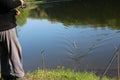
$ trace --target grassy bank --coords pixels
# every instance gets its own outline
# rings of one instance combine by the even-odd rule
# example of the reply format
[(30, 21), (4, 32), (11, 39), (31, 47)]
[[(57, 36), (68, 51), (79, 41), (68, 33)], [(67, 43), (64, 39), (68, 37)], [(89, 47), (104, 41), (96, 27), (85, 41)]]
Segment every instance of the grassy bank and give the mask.
[[(28, 80), (99, 80), (99, 77), (97, 76), (93, 73), (85, 72), (81, 72), (83, 73), (77, 72), (75, 73), (69, 70), (49, 70), (51, 71), (47, 70), (37, 70), (37, 71), (25, 73), (27, 74), (25, 75)], [(103, 80), (115, 80), (117, 79), (113, 79), (105, 77), (104, 76)]]

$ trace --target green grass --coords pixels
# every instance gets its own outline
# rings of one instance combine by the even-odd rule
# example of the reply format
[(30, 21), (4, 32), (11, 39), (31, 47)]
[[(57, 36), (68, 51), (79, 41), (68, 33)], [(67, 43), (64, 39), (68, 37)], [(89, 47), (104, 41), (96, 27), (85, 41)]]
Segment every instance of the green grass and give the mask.
[[(28, 80), (99, 80), (99, 76), (96, 76), (94, 73), (90, 72), (73, 72), (70, 70), (37, 70), (37, 71), (25, 73), (27, 74), (25, 75)], [(113, 79), (105, 77), (101, 80), (115, 80), (117, 79)]]

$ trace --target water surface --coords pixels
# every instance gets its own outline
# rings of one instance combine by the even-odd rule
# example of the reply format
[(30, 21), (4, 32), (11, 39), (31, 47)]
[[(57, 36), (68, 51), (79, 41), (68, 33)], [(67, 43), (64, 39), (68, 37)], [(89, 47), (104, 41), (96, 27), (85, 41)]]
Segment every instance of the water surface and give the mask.
[[(103, 3), (102, 3), (98, 5), (98, 3), (82, 2), (67, 2), (61, 3), (47, 4), (35, 4), (33, 5), (38, 7), (32, 7), (34, 8), (27, 7), (30, 9), (25, 9), (26, 13), (24, 11), (23, 14), (19, 17), (18, 18), (18, 36), (21, 43), (23, 49), (23, 53), (24, 67), (25, 71), (31, 71), (35, 70), (44, 66), (44, 68), (53, 69), (57, 67), (58, 66), (63, 66), (67, 68), (73, 69), (77, 71), (84, 70), (88, 70), (97, 72), (104, 71), (112, 56), (118, 46), (119, 46), (120, 42), (120, 21), (119, 23), (120, 16), (118, 8), (120, 7), (116, 3), (116, 7), (115, 4), (111, 2), (107, 3), (106, 7)], [(114, 62), (111, 67), (109, 71), (109, 75), (111, 75), (114, 71), (117, 75), (116, 69), (117, 71), (117, 67), (116, 62)], [(113, 71), (112, 73), (111, 70)]]

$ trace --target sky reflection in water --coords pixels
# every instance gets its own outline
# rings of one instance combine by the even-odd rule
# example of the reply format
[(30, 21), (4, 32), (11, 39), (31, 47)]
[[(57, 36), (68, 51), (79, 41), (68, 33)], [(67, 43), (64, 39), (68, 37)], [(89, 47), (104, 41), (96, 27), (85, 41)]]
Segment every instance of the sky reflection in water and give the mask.
[[(74, 66), (75, 61), (78, 59), (78, 63), (79, 63), (78, 67), (78, 71), (80, 69), (86, 69), (84, 70), (91, 69), (104, 69), (112, 56), (114, 52), (116, 47), (120, 44), (120, 30), (113, 30), (108, 27), (102, 28), (101, 27), (95, 28), (90, 26), (90, 25), (75, 27), (73, 26), (67, 27), (60, 23), (52, 23), (48, 20), (30, 19), (31, 18), (27, 19), (27, 23), (22, 27), (20, 29), (18, 33), (19, 39), (21, 43), (23, 50), (23, 59), (25, 71), (30, 71), (35, 70), (42, 66), (42, 63), (41, 58), (42, 60), (41, 54), (41, 50), (44, 50), (45, 55), (45, 59), (47, 68), (55, 68), (58, 66), (64, 66), (68, 68), (73, 68)], [(77, 57), (85, 54), (89, 54), (83, 57), (79, 58)], [(112, 69), (116, 69), (116, 65), (114, 65), (110, 68)], [(88, 51), (90, 48), (94, 48), (94, 49), (88, 52)], [(75, 42), (76, 48), (73, 47), (73, 45)]]

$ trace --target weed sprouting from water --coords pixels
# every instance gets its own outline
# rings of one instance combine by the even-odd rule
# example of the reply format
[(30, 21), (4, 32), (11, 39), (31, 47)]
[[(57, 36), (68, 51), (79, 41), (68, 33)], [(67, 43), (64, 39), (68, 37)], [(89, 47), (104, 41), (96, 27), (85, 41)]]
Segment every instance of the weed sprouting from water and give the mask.
[(77, 71), (78, 67), (80, 63), (80, 60), (87, 56), (91, 54), (92, 51), (100, 47), (101, 46), (97, 44), (99, 44), (99, 41), (98, 41), (92, 45), (86, 50), (84, 51), (86, 52), (82, 52), (80, 48), (77, 46), (77, 42), (74, 40), (72, 44), (72, 48), (70, 49), (65, 49), (69, 52), (67, 53), (71, 53), (70, 54), (69, 58), (73, 60), (74, 61), (73, 64), (73, 71)]
[(42, 57), (41, 56), (42, 60), (42, 69), (44, 70), (46, 65), (45, 64), (45, 54), (43, 49), (42, 48), (40, 52)]

